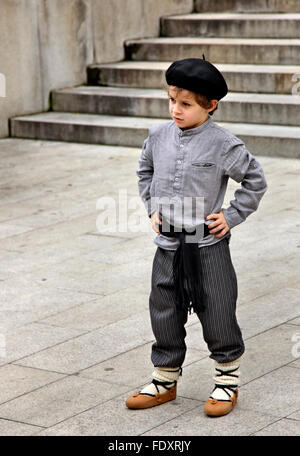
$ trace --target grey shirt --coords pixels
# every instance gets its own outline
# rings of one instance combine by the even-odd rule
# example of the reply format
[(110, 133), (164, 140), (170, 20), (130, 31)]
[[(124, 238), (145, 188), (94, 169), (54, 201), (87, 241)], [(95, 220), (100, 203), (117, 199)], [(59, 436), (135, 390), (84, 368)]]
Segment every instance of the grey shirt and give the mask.
[[(206, 216), (212, 213), (217, 213), (221, 210), (229, 177), (242, 185), (234, 192), (234, 198), (230, 203), (229, 207), (223, 209), (223, 214), (230, 229), (242, 222), (253, 212), (257, 209), (260, 201), (267, 188), (267, 183), (261, 165), (247, 149), (243, 141), (224, 128), (218, 125), (210, 118), (198, 127), (182, 131), (172, 120), (151, 126), (149, 130), (149, 135), (144, 142), (137, 170), (139, 193), (145, 204), (149, 218), (156, 209), (173, 224), (176, 218), (172, 211), (167, 212), (163, 205), (157, 206), (157, 199), (163, 198), (181, 202), (184, 209), (184, 201), (197, 197), (203, 210), (201, 214), (196, 213), (196, 224), (202, 223), (211, 224), (214, 220), (205, 221)], [(155, 244), (162, 248), (169, 250), (175, 250), (179, 244), (179, 240), (159, 234), (154, 240)], [(199, 247), (210, 245), (232, 235), (230, 230), (223, 237), (217, 238), (213, 235), (209, 235), (197, 243)], [(182, 225), (187, 227), (192, 226), (190, 217), (185, 219), (183, 214)]]

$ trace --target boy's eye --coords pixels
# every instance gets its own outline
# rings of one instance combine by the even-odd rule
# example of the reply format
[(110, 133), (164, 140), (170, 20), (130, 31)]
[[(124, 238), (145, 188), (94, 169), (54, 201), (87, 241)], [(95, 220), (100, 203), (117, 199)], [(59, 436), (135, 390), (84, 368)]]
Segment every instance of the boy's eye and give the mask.
[(190, 104), (185, 102), (183, 104), (186, 106), (190, 106)]

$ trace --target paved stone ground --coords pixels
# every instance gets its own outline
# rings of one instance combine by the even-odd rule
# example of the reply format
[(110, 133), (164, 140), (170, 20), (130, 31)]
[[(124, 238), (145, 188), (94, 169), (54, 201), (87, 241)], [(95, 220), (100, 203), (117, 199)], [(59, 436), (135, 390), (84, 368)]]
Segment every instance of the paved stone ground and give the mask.
[[(150, 351), (153, 339), (148, 312), (148, 300), (152, 262), (155, 249), (152, 232), (145, 211), (143, 218), (148, 228), (147, 233), (134, 232), (131, 224), (126, 231), (99, 233), (96, 222), (102, 212), (97, 199), (109, 196), (117, 202), (127, 190), (127, 200), (133, 204), (137, 195), (137, 180), (135, 173), (140, 149), (12, 139), (0, 140), (1, 175), (0, 248), (1, 313), (0, 329), (0, 435), (174, 435), (300, 435), (300, 357), (299, 204), (299, 185), (300, 161), (280, 158), (258, 157), (265, 171), (269, 187), (258, 211), (245, 222), (232, 230), (231, 251), (239, 282), (238, 317), (246, 344), (239, 401), (234, 411), (225, 417), (214, 419), (204, 416), (203, 405), (212, 387), (213, 362), (203, 341), (201, 327), (195, 315), (190, 316), (187, 326), (187, 355), (176, 401), (144, 411), (131, 411), (125, 408), (124, 399), (151, 379)], [(231, 180), (224, 206), (230, 201), (237, 184)], [(134, 206), (128, 212), (134, 219)]]

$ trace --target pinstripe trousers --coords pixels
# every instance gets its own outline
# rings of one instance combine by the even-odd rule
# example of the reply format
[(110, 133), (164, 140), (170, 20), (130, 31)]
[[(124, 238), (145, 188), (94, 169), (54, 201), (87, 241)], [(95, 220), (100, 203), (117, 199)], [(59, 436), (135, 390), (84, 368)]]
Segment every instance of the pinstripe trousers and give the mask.
[[(197, 314), (202, 326), (204, 339), (210, 352), (210, 357), (220, 363), (233, 361), (241, 356), (245, 349), (241, 332), (236, 317), (237, 281), (235, 271), (231, 259), (228, 238), (223, 239), (212, 245), (199, 248), (199, 252), (202, 270), (202, 283), (203, 289), (204, 311)], [(176, 251), (166, 250), (158, 247), (153, 260), (151, 287), (149, 302), (150, 314), (152, 329), (156, 340), (152, 346), (151, 360), (154, 366), (178, 367), (183, 364), (186, 352), (185, 338), (186, 334), (185, 326), (188, 316), (187, 312), (178, 310), (175, 306), (175, 297), (173, 277), (173, 257)]]

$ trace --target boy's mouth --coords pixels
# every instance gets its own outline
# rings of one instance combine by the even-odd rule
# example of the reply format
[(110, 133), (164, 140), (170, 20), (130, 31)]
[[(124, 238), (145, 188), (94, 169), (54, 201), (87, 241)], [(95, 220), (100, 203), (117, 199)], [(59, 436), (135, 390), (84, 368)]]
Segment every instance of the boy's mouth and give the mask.
[(177, 121), (183, 121), (183, 119), (178, 118), (174, 116), (173, 115), (173, 119)]

